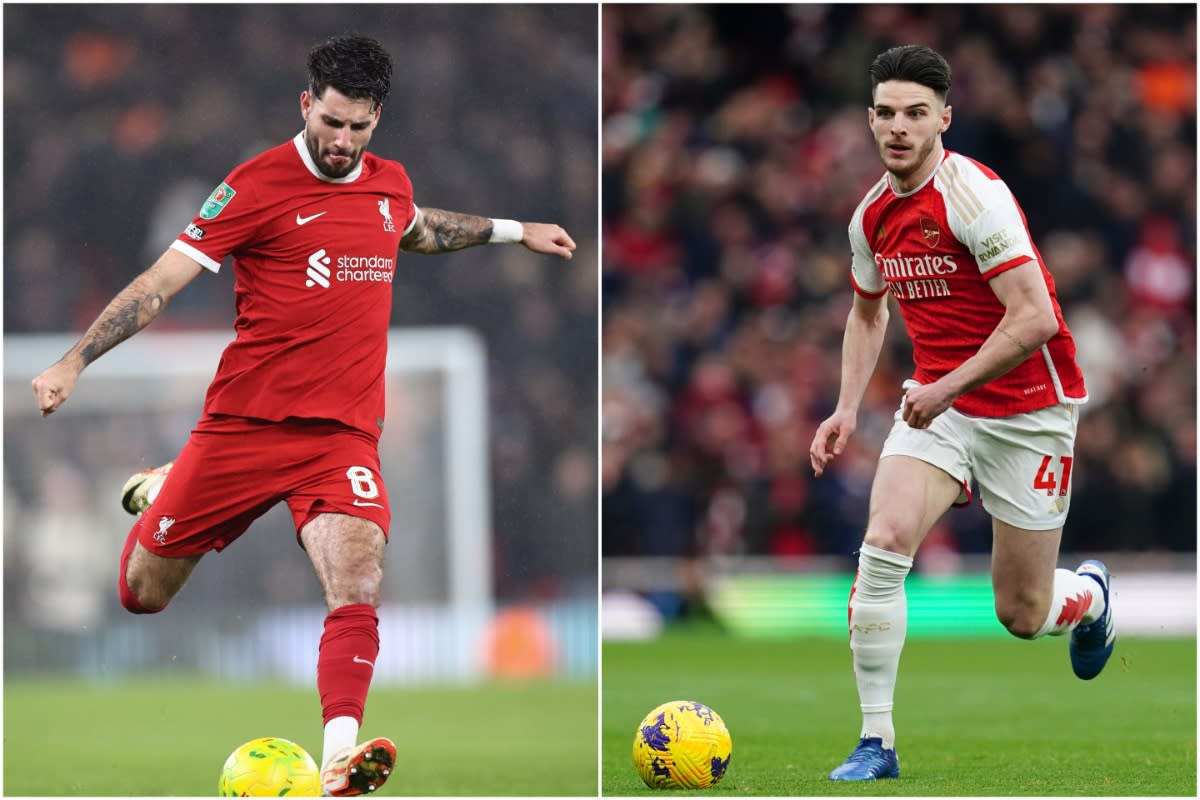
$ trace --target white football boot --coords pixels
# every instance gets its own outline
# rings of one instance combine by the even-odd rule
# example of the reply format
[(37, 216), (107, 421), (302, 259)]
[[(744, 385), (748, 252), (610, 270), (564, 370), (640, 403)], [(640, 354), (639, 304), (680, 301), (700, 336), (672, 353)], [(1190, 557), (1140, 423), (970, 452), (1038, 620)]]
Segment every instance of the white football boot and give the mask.
[(152, 503), (156, 497), (166, 477), (173, 465), (173, 461), (161, 466), (140, 471), (129, 478), (122, 489), (121, 505), (131, 515), (137, 515), (145, 511)]

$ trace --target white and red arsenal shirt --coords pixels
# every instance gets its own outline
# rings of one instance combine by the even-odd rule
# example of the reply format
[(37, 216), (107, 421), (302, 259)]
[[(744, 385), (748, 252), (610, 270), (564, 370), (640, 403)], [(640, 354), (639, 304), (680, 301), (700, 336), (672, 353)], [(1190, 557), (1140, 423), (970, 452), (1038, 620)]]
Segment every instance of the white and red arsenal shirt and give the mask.
[(1006, 185), (988, 167), (949, 150), (937, 168), (920, 187), (900, 195), (892, 189), (886, 175), (867, 194), (853, 216), (849, 231), (852, 253), (852, 281), (856, 292), (873, 299), (889, 292), (896, 298), (912, 344), (916, 370), (913, 378), (924, 385), (938, 380), (975, 354), (997, 326), (1006, 311), (988, 284), (989, 279), (1031, 260), (1038, 262), (1060, 329), (1044, 346), (1009, 372), (959, 397), (953, 407), (965, 414), (988, 417), (1010, 416), (1061, 403), (1083, 403), (1087, 398), (1083, 377), (1075, 360), (1075, 343), (1064, 321), (1051, 276), (1032, 242), (1024, 215)]
[(236, 167), (208, 198), (193, 221), (171, 245), (215, 273), (226, 255), (232, 255), (235, 274), (236, 337), (226, 348), (205, 400), (205, 412), (277, 421), (290, 417), (338, 420), (378, 438), (384, 417), (384, 374), (395, 265), (400, 239), (412, 225), (416, 214), (410, 180), (401, 164), (365, 153), (357, 169), (342, 179), (330, 179), (319, 172), (300, 135)]

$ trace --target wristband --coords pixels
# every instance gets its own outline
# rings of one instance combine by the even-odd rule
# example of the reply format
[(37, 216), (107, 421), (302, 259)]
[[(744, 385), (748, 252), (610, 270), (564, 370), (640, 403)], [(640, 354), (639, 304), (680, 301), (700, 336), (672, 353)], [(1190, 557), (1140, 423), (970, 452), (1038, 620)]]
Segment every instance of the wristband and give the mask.
[(518, 221), (507, 219), (492, 219), (493, 229), (490, 235), (489, 243), (518, 243), (522, 241), (524, 233), (523, 225)]

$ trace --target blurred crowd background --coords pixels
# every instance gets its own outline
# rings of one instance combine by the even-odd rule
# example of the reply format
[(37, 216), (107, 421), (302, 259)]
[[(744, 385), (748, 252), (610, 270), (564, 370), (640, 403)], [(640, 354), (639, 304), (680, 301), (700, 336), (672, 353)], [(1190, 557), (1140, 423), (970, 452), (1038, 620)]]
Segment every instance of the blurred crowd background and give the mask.
[[(850, 447), (820, 481), (813, 478), (807, 452), (815, 428), (837, 403), (842, 333), (851, 298), (847, 225), (864, 192), (884, 173), (867, 126), (870, 85), (866, 68), (877, 53), (897, 44), (924, 43), (944, 54), (953, 69), (953, 122), (944, 144), (992, 167), (1014, 192), (1056, 282), (1059, 300), (1076, 339), (1090, 394), (1077, 438), (1073, 502), (1062, 545), (1064, 552), (1194, 552), (1196, 543), (1195, 5), (625, 5), (605, 5), (602, 22), (602, 522), (604, 555), (829, 555), (848, 559), (861, 542), (875, 462), (912, 365), (906, 334), (896, 311)], [(949, 565), (991, 547), (990, 521), (977, 502), (950, 512), (930, 535), (915, 568)]]
[[(467, 326), (481, 335), (487, 349), (494, 583), (498, 603), (580, 596), (594, 607), (596, 580), (596, 471), (598, 253), (596, 8), (578, 5), (332, 4), (278, 5), (7, 5), (4, 10), (4, 333), (81, 333), (115, 294), (162, 253), (232, 167), (302, 131), (298, 97), (306, 85), (305, 58), (310, 47), (333, 34), (361, 31), (379, 38), (396, 62), (391, 94), (369, 149), (402, 162), (413, 180), (416, 204), (490, 216), (560, 223), (579, 244), (573, 262), (535, 255), (518, 246), (478, 248), (441, 257), (400, 256), (394, 288), (394, 326)], [(6, 608), (39, 624), (49, 622), (36, 608), (48, 580), (95, 594), (94, 614), (122, 617), (112, 581), (129, 520), (119, 513), (53, 526), (63, 536), (50, 546), (43, 525), (13, 516), (20, 509), (53, 513), (55, 502), (85, 509), (115, 508), (120, 483), (104, 480), (174, 456), (200, 411), (203, 385), (194, 394), (194, 414), (166, 415), (162, 430), (110, 436), (78, 463), (64, 461), (69, 415), (32, 426), (22, 421), (34, 404), (29, 392), (7, 393), (5, 575)], [(218, 275), (204, 274), (188, 287), (148, 331), (223, 331), (233, 335), (233, 273), (228, 262)], [(402, 536), (406, 509), (396, 507), (393, 536)], [(91, 554), (63, 560), (66, 551)], [(281, 598), (293, 597), (283, 580)]]

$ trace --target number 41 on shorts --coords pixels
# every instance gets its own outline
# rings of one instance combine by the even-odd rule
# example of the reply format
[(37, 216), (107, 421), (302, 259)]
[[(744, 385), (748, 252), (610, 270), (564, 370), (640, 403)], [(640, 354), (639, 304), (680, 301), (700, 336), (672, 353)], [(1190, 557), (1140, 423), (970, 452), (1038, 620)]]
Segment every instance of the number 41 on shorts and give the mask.
[(1058, 496), (1066, 496), (1068, 492), (1069, 482), (1073, 458), (1069, 456), (1062, 456), (1058, 459), (1061, 465), (1061, 483), (1057, 480), (1055, 472), (1051, 470), (1051, 466), (1054, 461), (1054, 456), (1046, 455), (1043, 459), (1033, 482), (1033, 488), (1046, 491), (1047, 496), (1054, 496), (1056, 488)]

